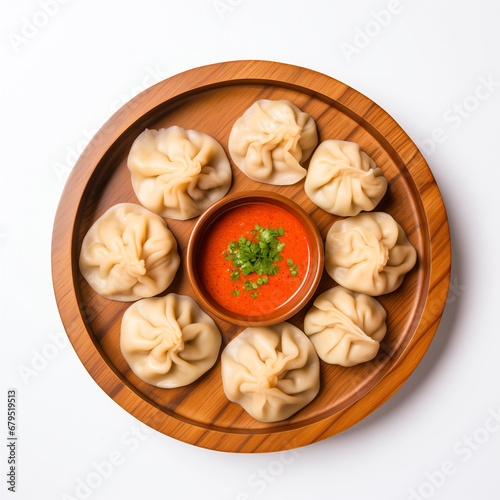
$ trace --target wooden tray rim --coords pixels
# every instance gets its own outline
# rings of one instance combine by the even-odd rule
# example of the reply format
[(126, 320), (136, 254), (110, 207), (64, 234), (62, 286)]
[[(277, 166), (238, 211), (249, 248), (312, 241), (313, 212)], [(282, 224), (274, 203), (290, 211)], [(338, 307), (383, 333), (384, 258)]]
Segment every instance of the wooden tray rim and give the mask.
[[(61, 198), (54, 222), (52, 249), (52, 267), (55, 296), (63, 324), (74, 349), (92, 378), (115, 402), (144, 423), (174, 438), (199, 446), (221, 451), (242, 452), (267, 452), (294, 448), (322, 440), (344, 430), (362, 419), (392, 396), (412, 373), (432, 341), (445, 305), (450, 280), (451, 250), (448, 224), (444, 204), (432, 174), (423, 157), (411, 140), (391, 116), (367, 97), (335, 79), (308, 69), (276, 62), (251, 60), (224, 62), (192, 69), (171, 77), (142, 92), (117, 111), (96, 134), (78, 160), (69, 177)], [(167, 101), (184, 97), (191, 93), (217, 86), (250, 82), (298, 88), (305, 93), (321, 96), (323, 100), (329, 100), (351, 117), (366, 122), (383, 136), (376, 139), (387, 143), (388, 147), (396, 152), (410, 174), (420, 172), (412, 178), (420, 194), (420, 200), (427, 218), (430, 247), (430, 277), (426, 303), (416, 330), (405, 350), (392, 368), (376, 386), (354, 403), (326, 419), (305, 426), (258, 432), (240, 429), (221, 431), (201, 423), (195, 426), (178, 415), (170, 415), (124, 383), (114, 368), (106, 363), (104, 354), (88, 333), (73, 284), (78, 265), (74, 258), (73, 245), (82, 199), (95, 168), (119, 137), (139, 119)], [(437, 275), (433, 271), (437, 260), (444, 272)], [(140, 108), (144, 101), (149, 102), (149, 109), (145, 114)], [(69, 192), (69, 185), (79, 188), (79, 196)], [(68, 221), (63, 215), (69, 211), (76, 216)], [(441, 217), (439, 226), (432, 222), (436, 215)], [(425, 182), (421, 182), (422, 169), (425, 169)], [(299, 433), (305, 428), (316, 431), (304, 433)], [(349, 101), (354, 93), (358, 102)], [(307, 82), (307, 88), (296, 82)], [(439, 245), (434, 244), (439, 233)], [(405, 142), (398, 148), (402, 137)], [(228, 433), (232, 439), (224, 439)], [(66, 261), (70, 255), (70, 266)]]

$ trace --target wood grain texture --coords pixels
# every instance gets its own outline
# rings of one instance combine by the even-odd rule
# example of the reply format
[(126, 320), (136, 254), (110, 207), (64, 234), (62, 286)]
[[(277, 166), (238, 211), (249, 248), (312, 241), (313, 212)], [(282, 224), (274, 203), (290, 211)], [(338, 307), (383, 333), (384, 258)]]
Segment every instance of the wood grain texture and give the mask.
[[(355, 424), (381, 405), (401, 386), (418, 364), (433, 338), (445, 305), (450, 277), (450, 241), (446, 212), (437, 186), (426, 162), (412, 141), (388, 114), (365, 96), (333, 78), (303, 68), (267, 61), (234, 61), (193, 69), (163, 81), (140, 94), (119, 110), (99, 131), (82, 154), (68, 179), (55, 218), (52, 248), (53, 281), (59, 311), (70, 341), (85, 367), (101, 388), (116, 402), (142, 422), (172, 437), (201, 447), (230, 452), (270, 452), (299, 447), (327, 438)], [(378, 298), (388, 313), (388, 331), (375, 360), (349, 369), (321, 362), (321, 391), (313, 402), (288, 420), (271, 424), (258, 423), (237, 405), (228, 401), (223, 393), (219, 362), (203, 377), (189, 386), (177, 389), (160, 389), (144, 383), (133, 374), (121, 355), (119, 341), (121, 317), (130, 304), (108, 300), (95, 294), (79, 273), (78, 260), (82, 239), (94, 221), (115, 203), (138, 202), (133, 191), (126, 162), (131, 143), (146, 128), (159, 128), (175, 125), (204, 132), (216, 138), (226, 150), (230, 130), (236, 119), (255, 101), (264, 98), (289, 100), (314, 117), (321, 140), (338, 139), (358, 142), (382, 169), (389, 182), (388, 192), (376, 210), (390, 213), (405, 230), (418, 255), (417, 265), (407, 276), (398, 290)], [(330, 226), (338, 219), (315, 206), (305, 195), (302, 181), (292, 186), (271, 186), (251, 181), (232, 164), (233, 180), (230, 193), (246, 190), (276, 191), (294, 200), (309, 213), (324, 238)], [(182, 263), (174, 282), (166, 291), (193, 296), (185, 271), (186, 244), (196, 220), (180, 221), (165, 219), (179, 244)], [(317, 291), (307, 306), (289, 321), (302, 329), (304, 316), (315, 297), (336, 284), (325, 272)], [(243, 328), (214, 318), (223, 335), (223, 347)]]

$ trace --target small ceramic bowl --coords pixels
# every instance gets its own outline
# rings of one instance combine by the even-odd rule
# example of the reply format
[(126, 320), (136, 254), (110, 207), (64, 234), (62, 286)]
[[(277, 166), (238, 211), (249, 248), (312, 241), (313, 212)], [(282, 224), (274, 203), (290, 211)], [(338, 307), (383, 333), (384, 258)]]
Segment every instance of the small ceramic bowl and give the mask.
[[(272, 325), (288, 319), (300, 311), (312, 297), (319, 284), (322, 274), (324, 263), (324, 254), (323, 243), (320, 233), (307, 213), (294, 202), (287, 198), (274, 192), (265, 192), (250, 191), (227, 196), (212, 205), (200, 216), (193, 230), (188, 243), (186, 261), (188, 279), (201, 306), (210, 313), (230, 323), (247, 326)], [(204, 247), (204, 240), (209, 229), (219, 217), (231, 210), (244, 205), (258, 203), (281, 207), (297, 218), (308, 236), (309, 256), (309, 266), (300, 287), (291, 298), (268, 314), (259, 316), (238, 314), (229, 310), (221, 305), (209, 294), (202, 281), (200, 269), (201, 257)]]

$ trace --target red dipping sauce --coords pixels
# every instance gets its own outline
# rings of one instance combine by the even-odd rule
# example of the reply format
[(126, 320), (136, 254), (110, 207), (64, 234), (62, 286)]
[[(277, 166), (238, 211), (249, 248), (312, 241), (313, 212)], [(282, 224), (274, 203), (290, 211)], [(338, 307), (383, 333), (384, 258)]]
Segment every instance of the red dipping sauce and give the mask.
[[(246, 316), (259, 316), (271, 313), (291, 299), (299, 290), (307, 274), (310, 262), (310, 244), (306, 231), (296, 217), (280, 207), (263, 203), (250, 203), (232, 209), (224, 213), (213, 222), (206, 232), (202, 244), (201, 261), (199, 265), (202, 283), (214, 300), (229, 311)], [(255, 290), (257, 297), (253, 298), (250, 291), (244, 291), (244, 281), (249, 280), (253, 283), (267, 275), (259, 275), (253, 272), (246, 276), (223, 255), (232, 241), (238, 242), (241, 236), (254, 241), (258, 241), (252, 233), (256, 225), (266, 228), (278, 229), (283, 227), (285, 234), (277, 238), (279, 242), (286, 243), (280, 254), (284, 259), (273, 264), (280, 266), (277, 274), (268, 276), (268, 283), (260, 286)], [(298, 266), (296, 277), (292, 276), (287, 260), (293, 260), (293, 266)], [(240, 280), (232, 281), (231, 271), (239, 271)], [(236, 297), (232, 294), (236, 289), (240, 292)]]

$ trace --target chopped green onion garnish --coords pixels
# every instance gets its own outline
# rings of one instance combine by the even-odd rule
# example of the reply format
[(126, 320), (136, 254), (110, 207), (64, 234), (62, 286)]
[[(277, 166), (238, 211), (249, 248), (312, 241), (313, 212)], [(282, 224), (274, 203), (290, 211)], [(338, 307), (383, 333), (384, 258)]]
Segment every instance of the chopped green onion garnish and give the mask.
[[(274, 264), (284, 259), (279, 253), (285, 248), (285, 243), (278, 240), (277, 238), (285, 234), (284, 229), (263, 228), (257, 224), (252, 232), (254, 242), (241, 235), (238, 241), (234, 241), (230, 242), (224, 256), (227, 260), (232, 261), (234, 266), (240, 269), (242, 274), (245, 276), (255, 273), (260, 276), (271, 276), (279, 273), (279, 266)], [(235, 281), (241, 278), (238, 271), (231, 271), (231, 279)], [(258, 282), (257, 286), (267, 283), (267, 277), (266, 281)], [(245, 285), (245, 290), (250, 291), (249, 285)]]
[(285, 245), (285, 243), (281, 242), (280, 241), (276, 247), (276, 250), (277, 252), (281, 252), (283, 249)]
[(255, 297), (256, 299), (258, 295), (256, 294), (258, 293), (253, 292), (252, 294), (251, 292), (251, 297), (255, 299)]
[(232, 295), (234, 296), (238, 296), (240, 295), (240, 291), (238, 290), (233, 290)]
[(244, 262), (241, 266), (241, 270), (244, 276), (247, 276), (254, 271), (254, 267), (250, 261), (246, 261), (248, 262)]

